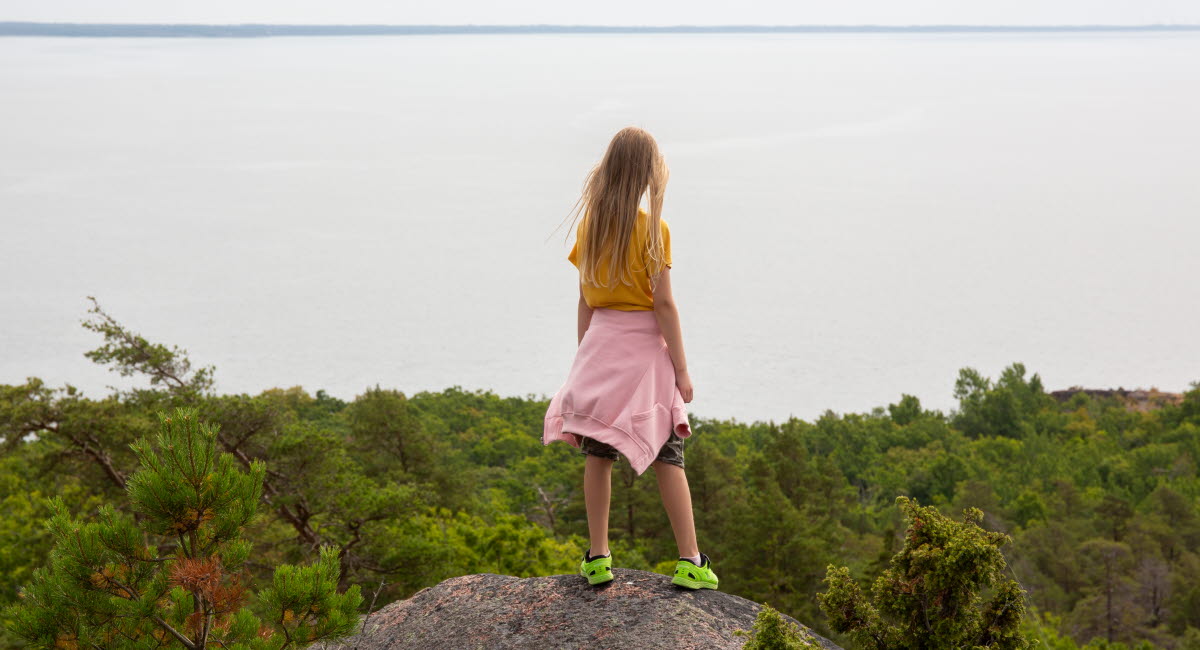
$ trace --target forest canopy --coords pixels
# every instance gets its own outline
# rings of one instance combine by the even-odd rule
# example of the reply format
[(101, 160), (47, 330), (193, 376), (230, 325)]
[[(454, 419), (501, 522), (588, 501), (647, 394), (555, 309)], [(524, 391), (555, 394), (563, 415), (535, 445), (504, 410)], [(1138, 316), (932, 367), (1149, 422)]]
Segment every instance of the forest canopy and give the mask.
[[(903, 543), (905, 522), (895, 506), (898, 495), (955, 515), (978, 508), (980, 527), (1012, 538), (1002, 549), (1008, 574), (1025, 591), (1026, 636), (1049, 648), (1097, 647), (1200, 648), (1200, 383), (1177, 399), (1163, 399), (1137, 409), (1120, 397), (1083, 392), (1058, 400), (1022, 364), (1014, 363), (993, 379), (972, 368), (961, 369), (955, 385), (956, 409), (949, 413), (925, 409), (913, 395), (863, 413), (825, 413), (813, 421), (753, 422), (692, 418), (694, 434), (685, 445), (700, 544), (720, 569), (723, 590), (770, 605), (844, 644), (817, 605), (828, 565), (844, 566), (865, 590), (879, 577)], [(375, 385), (349, 402), (298, 387), (269, 388), (255, 395), (215, 392), (216, 368), (194, 367), (185, 350), (153, 343), (122, 325), (94, 303), (86, 325), (103, 339), (87, 357), (116, 371), (145, 379), (139, 388), (91, 397), (70, 386), (51, 387), (35, 377), (0, 390), (0, 608), (15, 602), (53, 547), (50, 517), (94, 518), (101, 509), (127, 516), (126, 486), (139, 465), (132, 443), (154, 435), (162, 412), (186, 407), (215, 428), (219, 448), (246, 469), (265, 463), (258, 515), (242, 532), (255, 551), (243, 564), (255, 583), (269, 584), (274, 566), (311, 564), (335, 550), (337, 587), (372, 593), (384, 582), (377, 604), (401, 598), (453, 576), (485, 572), (526, 576), (573, 572), (585, 546), (586, 518), (581, 491), (582, 457), (568, 445), (540, 443), (547, 398), (502, 396), (458, 387), (409, 395)], [(612, 548), (620, 566), (669, 572), (678, 554), (651, 472), (639, 477), (623, 462), (613, 471)], [(6, 625), (0, 633), (0, 647), (21, 647)]]

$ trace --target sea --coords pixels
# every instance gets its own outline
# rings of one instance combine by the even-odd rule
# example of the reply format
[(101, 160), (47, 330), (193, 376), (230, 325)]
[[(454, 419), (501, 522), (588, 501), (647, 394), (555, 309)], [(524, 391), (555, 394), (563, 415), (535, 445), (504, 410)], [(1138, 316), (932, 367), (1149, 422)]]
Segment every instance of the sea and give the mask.
[(93, 364), (83, 355), (103, 341), (82, 326), (93, 296), (116, 320), (153, 341), (185, 349), (194, 366), (215, 365), (218, 391), (237, 394), (294, 386), (349, 399), (376, 385), (412, 394), (450, 388), (547, 399), (565, 380), (576, 347), (577, 273), (566, 257), (574, 238), (569, 216), (587, 172), (620, 127), (638, 125), (654, 134), (671, 168), (663, 214), (672, 232), (673, 282), (695, 394), (691, 415), (751, 422), (869, 411), (913, 394), (928, 408), (952, 411), (957, 372), (969, 366), (992, 378), (1020, 362), (1047, 387), (1190, 389), (1200, 371), (1200, 33), (1098, 32), (1086, 33), (474, 34), (244, 38), (0, 38), (0, 385), (34, 377), (96, 397), (146, 383)]

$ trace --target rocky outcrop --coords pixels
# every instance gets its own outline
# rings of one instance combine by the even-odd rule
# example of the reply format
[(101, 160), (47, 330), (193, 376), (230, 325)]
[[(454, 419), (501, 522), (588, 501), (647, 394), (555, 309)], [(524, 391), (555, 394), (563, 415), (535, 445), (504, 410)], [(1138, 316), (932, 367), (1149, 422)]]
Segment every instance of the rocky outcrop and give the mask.
[(1066, 402), (1079, 393), (1083, 393), (1092, 397), (1105, 398), (1115, 398), (1125, 405), (1128, 410), (1144, 412), (1160, 408), (1169, 404), (1174, 405), (1181, 404), (1184, 395), (1177, 393), (1164, 392), (1153, 388), (1146, 390), (1141, 389), (1129, 390), (1123, 388), (1113, 389), (1087, 389), (1077, 386), (1068, 389), (1049, 392), (1051, 396), (1059, 402)]
[[(410, 648), (455, 650), (537, 648), (541, 650), (577, 648), (668, 648), (675, 649), (740, 648), (747, 639), (732, 634), (735, 629), (749, 630), (761, 606), (744, 598), (713, 590), (692, 591), (672, 585), (668, 576), (636, 570), (616, 568), (612, 582), (592, 588), (578, 575), (526, 578), (489, 574), (469, 575), (451, 579), (419, 592), (407, 600), (392, 603), (368, 617), (362, 634), (326, 648), (373, 650)], [(810, 632), (813, 638), (825, 649), (841, 650), (831, 642)]]

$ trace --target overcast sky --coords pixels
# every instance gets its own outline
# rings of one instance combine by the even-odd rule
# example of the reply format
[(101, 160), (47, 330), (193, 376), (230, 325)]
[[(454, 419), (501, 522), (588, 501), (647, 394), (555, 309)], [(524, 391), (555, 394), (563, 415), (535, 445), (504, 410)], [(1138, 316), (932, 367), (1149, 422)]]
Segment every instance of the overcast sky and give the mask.
[(596, 3), (567, 0), (0, 0), (0, 21), (192, 23), (519, 24), (592, 24), (617, 25), (736, 24), (788, 25), (803, 24), (1167, 24), (1200, 24), (1200, 0), (675, 0), (604, 0)]

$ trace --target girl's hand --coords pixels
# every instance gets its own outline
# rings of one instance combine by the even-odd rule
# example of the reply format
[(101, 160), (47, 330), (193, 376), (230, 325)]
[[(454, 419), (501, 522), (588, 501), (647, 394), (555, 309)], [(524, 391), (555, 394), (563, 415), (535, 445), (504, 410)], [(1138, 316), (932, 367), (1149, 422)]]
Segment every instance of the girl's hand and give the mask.
[(693, 396), (693, 387), (691, 377), (686, 369), (681, 371), (676, 370), (676, 385), (680, 392), (685, 403), (691, 403)]

